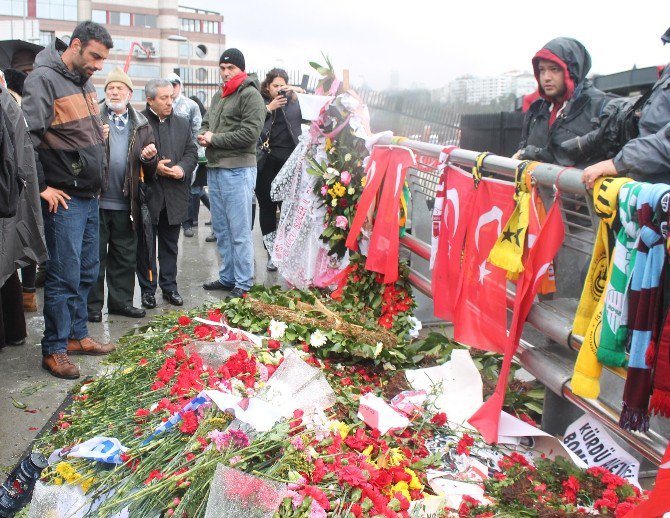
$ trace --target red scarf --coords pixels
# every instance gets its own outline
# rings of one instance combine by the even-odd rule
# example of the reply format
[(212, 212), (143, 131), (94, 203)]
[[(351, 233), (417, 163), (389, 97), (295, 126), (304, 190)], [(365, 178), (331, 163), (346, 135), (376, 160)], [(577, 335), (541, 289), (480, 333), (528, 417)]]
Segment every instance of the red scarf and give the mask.
[(241, 72), (232, 78), (223, 85), (222, 92), (222, 97), (226, 97), (234, 93), (248, 76), (247, 72)]

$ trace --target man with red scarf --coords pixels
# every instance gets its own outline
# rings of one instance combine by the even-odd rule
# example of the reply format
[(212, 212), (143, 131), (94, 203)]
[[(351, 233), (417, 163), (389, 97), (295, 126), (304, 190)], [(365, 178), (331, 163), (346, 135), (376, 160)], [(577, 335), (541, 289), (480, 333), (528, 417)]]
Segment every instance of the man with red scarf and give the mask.
[(205, 148), (208, 162), (208, 181), (213, 232), (216, 236), (220, 260), (219, 278), (203, 285), (203, 289), (230, 291), (231, 296), (242, 296), (252, 287), (254, 274), (254, 255), (251, 228), (252, 201), (257, 174), (256, 147), (266, 117), (266, 107), (260, 92), (260, 85), (255, 75), (246, 75), (244, 55), (237, 49), (229, 48), (220, 57), (220, 72), (224, 85), (221, 94), (214, 95), (209, 109), (202, 122), (198, 143)]
[(586, 77), (591, 67), (591, 58), (585, 47), (578, 41), (570, 38), (560, 37), (552, 40), (536, 53), (532, 61), (534, 72), (538, 85), (539, 98), (531, 104), (525, 119), (520, 149), (513, 158), (536, 160), (566, 166), (585, 167), (603, 158), (598, 149), (597, 156), (570, 157), (561, 147), (562, 142), (584, 135), (597, 127), (598, 119), (608, 99), (606, 94), (594, 87)]

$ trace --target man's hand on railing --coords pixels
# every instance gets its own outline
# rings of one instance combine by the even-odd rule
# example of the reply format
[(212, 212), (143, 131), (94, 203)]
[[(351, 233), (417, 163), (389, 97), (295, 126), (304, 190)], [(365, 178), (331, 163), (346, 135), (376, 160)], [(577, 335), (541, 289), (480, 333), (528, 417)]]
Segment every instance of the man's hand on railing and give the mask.
[(597, 163), (584, 169), (582, 179), (582, 181), (588, 189), (593, 189), (595, 180), (601, 176), (613, 176), (618, 175), (612, 159), (608, 160)]

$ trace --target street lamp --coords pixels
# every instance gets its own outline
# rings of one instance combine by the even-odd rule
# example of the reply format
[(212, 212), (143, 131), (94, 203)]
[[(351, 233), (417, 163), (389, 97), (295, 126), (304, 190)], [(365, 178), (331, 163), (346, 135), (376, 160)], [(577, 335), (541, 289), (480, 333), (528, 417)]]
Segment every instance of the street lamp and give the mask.
[[(183, 36), (179, 35), (171, 35), (167, 38), (169, 41), (184, 42), (188, 44), (188, 55), (187, 64), (189, 73), (190, 75), (191, 63), (192, 45), (189, 39)], [(180, 64), (180, 60), (179, 49), (178, 52), (178, 67)]]

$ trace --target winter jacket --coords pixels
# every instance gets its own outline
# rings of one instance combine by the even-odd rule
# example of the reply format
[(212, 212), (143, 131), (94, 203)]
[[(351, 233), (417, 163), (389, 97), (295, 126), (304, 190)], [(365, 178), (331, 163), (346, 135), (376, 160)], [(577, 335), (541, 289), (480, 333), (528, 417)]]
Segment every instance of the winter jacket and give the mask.
[(82, 197), (94, 197), (99, 194), (103, 173), (106, 168), (105, 147), (96, 91), (88, 77), (82, 77), (78, 72), (68, 70), (60, 55), (68, 48), (65, 43), (57, 38), (53, 44), (40, 52), (35, 59), (35, 68), (25, 81), (22, 106), (34, 145), (37, 149), (39, 159), (37, 164), (40, 192), (48, 186), (64, 190), (67, 194)]
[[(260, 138), (263, 142), (269, 135), (269, 145), (272, 155), (276, 156), (282, 160), (287, 160), (290, 155), (297, 145), (300, 136), (302, 132), (301, 124), (302, 120), (302, 116), (298, 100), (290, 100), (284, 107), (267, 113)], [(266, 105), (270, 103), (272, 99), (264, 98)]]
[(654, 85), (650, 96), (643, 107), (639, 123), (639, 137), (628, 142), (614, 159), (614, 165), (619, 174), (630, 176), (635, 180), (656, 183), (670, 183), (670, 63), (665, 69), (661, 77)]
[[(138, 230), (140, 222), (139, 191), (139, 184), (140, 168), (143, 169), (145, 182), (150, 182), (154, 180), (158, 160), (157, 156), (147, 161), (141, 161), (141, 151), (148, 145), (155, 142), (153, 131), (146, 117), (128, 104), (128, 121), (130, 131), (128, 149), (128, 157), (123, 188), (123, 195), (130, 198), (130, 213), (134, 231)], [(110, 124), (108, 111), (103, 100), (100, 104), (101, 117), (104, 124)], [(108, 186), (109, 179), (107, 169), (103, 179), (102, 191), (104, 192)], [(106, 156), (109, 157), (109, 138), (105, 144)]]
[(151, 192), (148, 205), (154, 224), (158, 224), (158, 219), (164, 207), (167, 212), (169, 225), (179, 225), (188, 218), (188, 206), (190, 199), (191, 174), (195, 169), (198, 161), (196, 145), (192, 138), (189, 121), (183, 117), (175, 116), (173, 112), (161, 122), (156, 114), (147, 107), (142, 113), (152, 128), (158, 153), (158, 161), (166, 158), (172, 160), (167, 165), (171, 167), (178, 164), (184, 172), (184, 178), (177, 180), (156, 174), (148, 183)]
[(192, 137), (197, 144), (197, 136), (201, 126), (202, 118), (199, 107), (192, 99), (188, 98), (181, 94), (173, 103), (173, 111), (175, 115), (181, 116), (186, 118), (189, 120)]
[(48, 258), (44, 238), (44, 232), (33, 146), (20, 108), (14, 99), (4, 88), (0, 87), (0, 109), (7, 123), (6, 127), (12, 137), (14, 152), (11, 159), (18, 167), (17, 173), (23, 186), (19, 196), (15, 216), (6, 218), (0, 218), (0, 287), (20, 267), (33, 263), (42, 263)]
[(203, 119), (200, 134), (210, 130), (213, 134), (211, 143), (206, 149), (206, 157), (208, 161), (208, 167), (223, 168), (256, 167), (256, 145), (262, 129), (267, 111), (262, 97), (260, 93), (260, 85), (255, 75), (251, 73), (241, 84), (235, 92), (225, 98), (218, 94), (214, 94), (210, 108)]
[[(542, 150), (539, 157), (523, 155), (524, 157), (561, 165), (582, 168), (601, 160), (603, 156), (599, 154), (575, 162), (560, 148), (560, 144), (575, 137), (584, 135), (598, 127), (598, 119), (605, 105), (609, 99), (606, 94), (593, 86), (586, 76), (591, 66), (591, 59), (586, 49), (578, 41), (568, 38), (556, 38), (545, 45), (535, 56), (532, 61), (540, 98), (533, 102), (525, 117), (520, 148), (531, 146)], [(547, 59), (557, 63), (563, 68), (568, 97), (567, 102), (553, 124), (549, 124), (552, 108), (552, 99), (546, 96), (540, 83), (538, 66), (540, 59)]]

